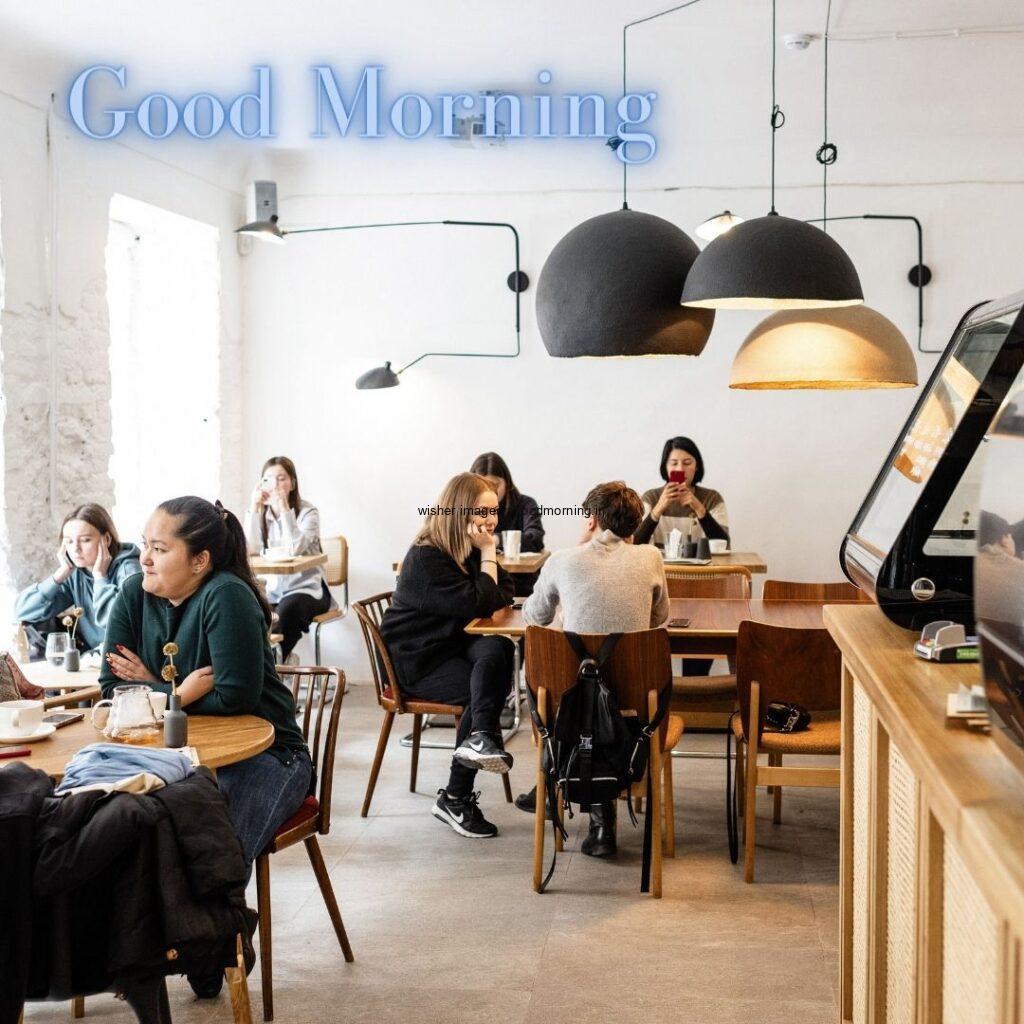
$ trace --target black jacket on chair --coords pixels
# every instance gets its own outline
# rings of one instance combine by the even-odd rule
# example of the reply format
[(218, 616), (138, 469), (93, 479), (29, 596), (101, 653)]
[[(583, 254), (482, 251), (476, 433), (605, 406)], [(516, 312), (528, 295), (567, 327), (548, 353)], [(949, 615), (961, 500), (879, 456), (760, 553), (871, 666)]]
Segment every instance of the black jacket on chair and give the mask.
[[(15, 916), (5, 918), (5, 930), (17, 944), (18, 959), (27, 965), (27, 976), (16, 975), (21, 989), (15, 992), (7, 971), (0, 982), (0, 1024), (17, 1021), (17, 1008), (9, 1018), (3, 1014), (11, 1007), (20, 1008), (21, 999), (62, 999), (120, 988), (136, 979), (235, 964), (235, 934), (248, 943), (257, 915), (245, 906), (246, 873), (239, 843), (230, 822), (225, 801), (209, 771), (201, 768), (184, 780), (148, 795), (110, 794), (95, 791), (54, 798), (50, 781), (42, 772), (18, 765), (0, 769), (0, 847), (17, 850), (16, 860), (22, 866), (26, 841), (29, 854), (27, 897), (12, 905)], [(18, 789), (47, 790), (37, 801), (30, 835), (3, 812)], [(16, 849), (7, 845), (8, 834), (18, 842)]]

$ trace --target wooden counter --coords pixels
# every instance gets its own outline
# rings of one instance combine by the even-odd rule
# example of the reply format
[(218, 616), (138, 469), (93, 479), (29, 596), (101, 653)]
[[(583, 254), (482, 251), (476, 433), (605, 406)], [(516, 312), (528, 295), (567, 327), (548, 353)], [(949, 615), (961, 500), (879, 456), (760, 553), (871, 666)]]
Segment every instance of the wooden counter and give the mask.
[(826, 606), (825, 623), (843, 653), (843, 752), (840, 935), (840, 1019), (858, 1024), (1023, 1024), (1022, 941), (1024, 937), (1024, 776), (989, 736), (945, 725), (946, 694), (981, 679), (979, 665), (931, 664), (916, 658), (911, 650), (916, 635), (894, 625), (873, 605)]

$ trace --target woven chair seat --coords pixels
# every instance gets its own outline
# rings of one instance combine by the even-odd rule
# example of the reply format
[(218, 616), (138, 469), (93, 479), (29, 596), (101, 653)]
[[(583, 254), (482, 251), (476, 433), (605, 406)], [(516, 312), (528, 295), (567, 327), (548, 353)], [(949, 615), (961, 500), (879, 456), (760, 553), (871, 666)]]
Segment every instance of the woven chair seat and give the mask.
[(673, 676), (672, 683), (672, 693), (674, 698), (690, 698), (700, 700), (705, 700), (723, 698), (735, 698), (737, 690), (736, 676), (731, 674), (696, 676)]
[[(841, 724), (839, 712), (812, 711), (812, 722), (807, 729), (799, 732), (783, 733), (763, 731), (758, 746), (761, 752), (776, 754), (802, 754), (839, 755), (841, 748)], [(738, 715), (733, 721), (733, 730), (738, 739), (744, 739), (742, 726)]]

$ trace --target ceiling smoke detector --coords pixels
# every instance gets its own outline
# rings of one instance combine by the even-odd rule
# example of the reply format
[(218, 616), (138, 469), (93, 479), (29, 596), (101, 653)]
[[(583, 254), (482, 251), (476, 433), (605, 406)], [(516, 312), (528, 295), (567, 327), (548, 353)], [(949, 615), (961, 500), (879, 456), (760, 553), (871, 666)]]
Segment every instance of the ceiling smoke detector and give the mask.
[(805, 50), (809, 47), (815, 36), (809, 33), (791, 33), (784, 36), (784, 41), (786, 48), (793, 50)]

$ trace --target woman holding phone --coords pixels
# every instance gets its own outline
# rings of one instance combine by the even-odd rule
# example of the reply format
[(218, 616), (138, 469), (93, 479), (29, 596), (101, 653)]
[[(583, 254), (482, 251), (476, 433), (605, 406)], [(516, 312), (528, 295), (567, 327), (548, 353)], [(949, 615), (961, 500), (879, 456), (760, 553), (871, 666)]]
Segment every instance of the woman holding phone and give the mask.
[(700, 485), (705, 471), (703, 458), (695, 443), (688, 437), (678, 436), (666, 440), (661, 457), (660, 474), (666, 485), (643, 492), (645, 517), (634, 535), (634, 543), (655, 543), (663, 548), (673, 529), (679, 529), (684, 536), (693, 539), (705, 537), (709, 540), (729, 540), (728, 515), (724, 500), (719, 492)]
[[(275, 549), (286, 557), (321, 553), (319, 512), (315, 506), (301, 498), (296, 468), (292, 460), (284, 456), (273, 456), (265, 462), (245, 517), (245, 532), (249, 554)], [(281, 646), (283, 660), (288, 661), (299, 639), (307, 631), (314, 618), (336, 605), (329, 591), (323, 567), (317, 566), (298, 573), (265, 576), (267, 598), (276, 614), (275, 630), (283, 635)]]
[(482, 816), (473, 787), (477, 771), (508, 772), (513, 757), (504, 750), (500, 727), (500, 714), (512, 685), (514, 645), (504, 636), (468, 636), (464, 629), (472, 618), (489, 616), (513, 602), (512, 578), (497, 564), (495, 532), (498, 520), (498, 499), (490, 482), (475, 473), (462, 473), (449, 480), (405, 557), (392, 599), (379, 628), (406, 697), (463, 706), (447, 787), (440, 789), (431, 813), (465, 838), (487, 838), (497, 835), (497, 828)]
[(45, 633), (64, 627), (50, 621), (70, 607), (81, 607), (83, 611), (78, 623), (76, 641), (82, 650), (91, 650), (102, 645), (110, 611), (122, 585), (132, 576), (142, 572), (139, 560), (140, 550), (135, 544), (121, 542), (111, 517), (105, 508), (95, 503), (86, 503), (72, 510), (63, 521), (56, 555), (56, 567), (52, 574), (22, 591), (16, 602), (15, 614), (36, 636), (30, 638), (40, 657), (45, 649)]

